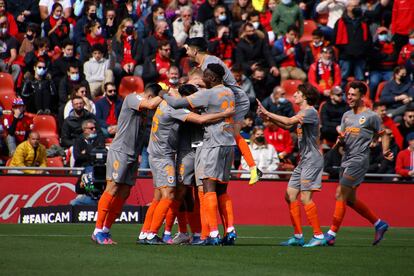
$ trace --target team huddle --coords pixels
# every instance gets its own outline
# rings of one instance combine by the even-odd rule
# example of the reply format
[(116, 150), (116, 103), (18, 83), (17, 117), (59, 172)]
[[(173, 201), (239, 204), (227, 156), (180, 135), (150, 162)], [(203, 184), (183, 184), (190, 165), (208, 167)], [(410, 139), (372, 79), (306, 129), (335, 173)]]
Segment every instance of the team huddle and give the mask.
[[(125, 98), (118, 120), (118, 131), (109, 149), (107, 160), (107, 186), (98, 203), (98, 214), (95, 229), (91, 238), (98, 244), (115, 244), (110, 233), (111, 226), (119, 215), (134, 183), (145, 122), (145, 111), (155, 109), (148, 148), (150, 166), (153, 176), (154, 196), (136, 243), (153, 245), (164, 244), (221, 245), (234, 245), (237, 236), (234, 224), (233, 205), (227, 190), (233, 158), (233, 147), (237, 145), (250, 168), (250, 184), (256, 184), (261, 174), (257, 168), (247, 143), (240, 135), (241, 123), (248, 111), (250, 104), (247, 95), (237, 84), (229, 69), (218, 57), (206, 55), (206, 42), (201, 38), (192, 38), (186, 46), (187, 55), (197, 63), (199, 68), (189, 75), (189, 82), (180, 86), (178, 90), (165, 90), (158, 84), (148, 85), (143, 93), (132, 93)], [(343, 115), (339, 137), (336, 146), (343, 146), (345, 153), (343, 158), (332, 225), (327, 233), (323, 233), (320, 226), (316, 206), (312, 199), (313, 192), (321, 190), (323, 158), (319, 148), (319, 115), (314, 106), (318, 99), (319, 92), (309, 84), (300, 85), (294, 96), (295, 102), (301, 108), (297, 115), (289, 118), (270, 113), (258, 101), (258, 115), (286, 129), (296, 126), (297, 130), (300, 161), (289, 181), (285, 196), (295, 234), (280, 245), (310, 247), (328, 245), (333, 245), (348, 206), (370, 221), (375, 227), (374, 245), (381, 241), (389, 225), (377, 217), (356, 195), (357, 188), (361, 183), (368, 168), (369, 146), (372, 140), (381, 138), (385, 159), (394, 158), (388, 149), (389, 140), (381, 128), (381, 120), (375, 113), (364, 106), (362, 99), (367, 89), (361, 82), (353, 82), (347, 92), (347, 99), (351, 110)], [(306, 244), (303, 236), (300, 215), (299, 197), (304, 207), (306, 215), (313, 229), (313, 237)], [(223, 235), (219, 235), (217, 209), (224, 228)], [(171, 231), (176, 217), (178, 221), (178, 233), (173, 237)], [(165, 226), (162, 238), (158, 234), (165, 220)], [(187, 232), (188, 224), (191, 230), (191, 235)]]

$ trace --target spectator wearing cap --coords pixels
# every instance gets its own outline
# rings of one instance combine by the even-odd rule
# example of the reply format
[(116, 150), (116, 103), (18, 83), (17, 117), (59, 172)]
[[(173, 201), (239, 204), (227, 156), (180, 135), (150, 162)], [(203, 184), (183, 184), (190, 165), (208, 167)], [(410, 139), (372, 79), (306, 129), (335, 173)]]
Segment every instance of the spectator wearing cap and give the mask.
[(403, 116), (403, 120), (399, 126), (398, 127), (399, 130), (404, 139), (403, 145), (403, 149), (404, 148), (408, 146), (408, 142), (407, 138), (409, 133), (414, 132), (414, 107), (410, 107), (406, 109)]
[(27, 104), (27, 111), (31, 113), (44, 114), (50, 114), (52, 107), (52, 96), (57, 96), (57, 91), (55, 86), (51, 79), (50, 74), (47, 74), (47, 69), (45, 61), (39, 59), (35, 64), (34, 69), (33, 67), (34, 73), (33, 75), (29, 75), (25, 78), (22, 89), (21, 94)]
[(387, 113), (393, 117), (397, 122), (401, 121), (401, 116), (404, 112), (409, 104), (413, 101), (414, 95), (414, 88), (412, 85), (412, 83), (407, 76), (407, 72), (405, 68), (401, 66), (397, 66), (393, 72), (393, 79), (386, 83), (380, 97), (380, 101), (387, 106)]
[(13, 78), (14, 82), (16, 82), (21, 71), (19, 64), (15, 64), (16, 58), (17, 58), (18, 42), (10, 33), (9, 28), (9, 23), (6, 16), (2, 15), (0, 18), (0, 45), (2, 45), (0, 53), (0, 72), (12, 73), (11, 74)]
[(407, 135), (408, 147), (405, 149), (399, 152), (396, 159), (396, 164), (395, 169), (396, 173), (401, 175), (406, 180), (414, 181), (414, 132), (411, 132), (411, 133)]
[(342, 80), (342, 87), (344, 87), (348, 80), (347, 79), (352, 75), (358, 80), (363, 81), (366, 67), (366, 57), (371, 46), (371, 37), (367, 23), (363, 21), (362, 11), (359, 0), (349, 0), (347, 3), (346, 11), (342, 17), (335, 23), (334, 40), (333, 38), (334, 44), (339, 50), (339, 63), (341, 68)]
[(175, 39), (179, 48), (183, 46), (188, 38), (199, 37), (203, 37), (204, 33), (204, 27), (202, 23), (194, 20), (192, 18), (193, 13), (193, 9), (189, 6), (183, 6), (179, 8), (180, 13), (173, 23), (173, 36)]
[(111, 64), (111, 60), (104, 57), (105, 49), (104, 44), (96, 44), (92, 46), (92, 57), (86, 62), (85, 62), (83, 67), (84, 69), (85, 79), (88, 81), (92, 97), (94, 99), (102, 95), (103, 93), (103, 85), (108, 82), (114, 82), (114, 75), (111, 69), (113, 65)]
[(96, 117), (100, 126), (105, 137), (114, 137), (117, 130), (117, 123), (119, 115), (123, 102), (121, 97), (119, 97), (114, 83), (109, 82), (104, 85), (104, 89), (105, 93), (103, 98), (99, 99), (96, 103)]
[(414, 29), (410, 31), (408, 38), (408, 43), (403, 46), (399, 54), (398, 60), (398, 64), (401, 65), (405, 65), (408, 60), (410, 57), (410, 56), (414, 51)]
[(303, 51), (301, 46), (299, 42), (299, 30), (296, 25), (292, 25), (287, 28), (286, 34), (275, 42), (273, 49), (273, 54), (275, 63), (279, 65), (281, 80), (294, 79), (305, 81), (307, 77), (305, 72), (301, 68), (303, 61)]
[[(40, 143), (40, 137), (39, 133), (35, 132), (29, 132), (28, 139), (17, 146), (16, 150), (13, 155), (11, 160), (10, 167), (47, 167), (47, 159), (46, 150), (45, 146)], [(8, 172), (11, 173), (39, 174), (43, 173), (43, 170), (12, 170)]]
[(377, 35), (373, 45), (372, 52), (369, 59), (369, 69), (370, 67), (369, 83), (370, 95), (371, 99), (375, 99), (376, 92), (378, 85), (381, 81), (386, 81), (391, 80), (393, 74), (393, 70), (397, 64), (397, 52), (395, 51), (394, 44), (391, 40), (388, 33), (388, 29), (384, 27), (379, 27), (376, 32)]
[(326, 140), (327, 144), (334, 144), (336, 140), (338, 135), (337, 128), (341, 123), (342, 116), (346, 111), (350, 109), (344, 99), (342, 90), (340, 86), (334, 86), (330, 91), (329, 98), (323, 105), (320, 112), (321, 122), (321, 138)]
[(70, 25), (66, 18), (63, 15), (63, 7), (59, 2), (55, 2), (52, 7), (52, 12), (44, 22), (43, 29), (44, 32), (49, 39), (51, 48), (54, 49), (55, 45), (61, 49), (62, 43), (65, 39), (69, 38), (70, 29)]
[(167, 72), (170, 67), (174, 64), (174, 60), (171, 57), (171, 46), (167, 40), (163, 40), (158, 43), (158, 49), (155, 55), (147, 57), (144, 62), (142, 77), (145, 83), (163, 82), (166, 83), (168, 82)]
[(322, 30), (318, 28), (319, 29), (315, 29), (312, 33), (312, 41), (307, 45), (306, 46), (304, 50), (304, 57), (303, 68), (305, 72), (309, 70), (310, 66), (316, 61), (320, 59), (322, 51), (325, 47), (329, 46), (329, 41), (325, 40)]
[(248, 22), (242, 25), (241, 30), (240, 40), (236, 47), (235, 54), (235, 62), (243, 67), (244, 73), (248, 76), (252, 75), (253, 70), (259, 66), (269, 69), (270, 74), (275, 77), (279, 76), (279, 71), (276, 66), (275, 62), (272, 57), (268, 44), (265, 39), (263, 33), (258, 33), (252, 23)]
[(25, 114), (25, 104), (21, 98), (13, 98), (12, 113), (10, 114), (4, 115), (3, 120), (3, 126), (7, 133), (6, 140), (10, 157), (14, 152), (17, 145), (26, 140), (33, 126), (33, 119)]
[(272, 14), (271, 24), (273, 31), (276, 35), (277, 38), (281, 38), (287, 33), (289, 32), (289, 26), (293, 25), (298, 26), (297, 35), (300, 36), (303, 34), (304, 25), (304, 21), (301, 9), (298, 6), (295, 1), (289, 0), (283, 0), (275, 8)]
[(340, 67), (333, 59), (334, 52), (332, 48), (328, 46), (323, 48), (320, 55), (320, 58), (315, 61), (310, 67), (308, 73), (308, 77), (309, 83), (313, 85), (320, 93), (324, 98), (330, 97), (331, 92), (332, 88), (341, 84), (341, 71)]

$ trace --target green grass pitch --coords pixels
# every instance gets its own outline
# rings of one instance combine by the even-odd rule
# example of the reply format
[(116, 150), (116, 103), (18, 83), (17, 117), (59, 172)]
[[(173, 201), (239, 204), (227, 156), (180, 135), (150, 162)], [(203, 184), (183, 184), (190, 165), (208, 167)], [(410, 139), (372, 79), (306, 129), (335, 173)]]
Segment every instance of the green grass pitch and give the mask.
[[(228, 247), (157, 246), (135, 245), (135, 239), (140, 227), (136, 225), (115, 225), (112, 230), (114, 240), (118, 241), (118, 245), (110, 246), (99, 246), (91, 242), (89, 235), (93, 229), (93, 225), (68, 224), (30, 225), (4, 225), (0, 226), (0, 275), (171, 275), (346, 275), (414, 275), (414, 228), (391, 228), (382, 242), (376, 247), (371, 246), (373, 235), (373, 228), (354, 228), (346, 227), (342, 229), (334, 247), (307, 248), (281, 247), (277, 245), (291, 234), (291, 227), (247, 226), (237, 226), (239, 236), (236, 246)], [(311, 235), (311, 229), (305, 228), (306, 241)]]

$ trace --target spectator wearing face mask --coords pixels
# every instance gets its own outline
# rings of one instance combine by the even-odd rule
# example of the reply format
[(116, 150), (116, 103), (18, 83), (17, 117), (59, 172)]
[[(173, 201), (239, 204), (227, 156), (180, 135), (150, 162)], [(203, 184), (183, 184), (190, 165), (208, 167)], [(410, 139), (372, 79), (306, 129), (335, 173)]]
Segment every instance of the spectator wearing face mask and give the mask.
[[(224, 2), (221, 0), (207, 0), (203, 4), (202, 3), (198, 9), (197, 20), (198, 21), (204, 24), (205, 24), (206, 21), (213, 18), (214, 16), (214, 12), (217, 5), (220, 5)], [(229, 14), (226, 10), (226, 16), (227, 18), (230, 13)]]
[(12, 13), (10, 12), (8, 3), (4, 0), (0, 0), (0, 17), (5, 17), (5, 21), (9, 22), (8, 23), (7, 28), (7, 32), (10, 36), (15, 37), (18, 33), (18, 26)]
[(39, 8), (41, 20), (43, 21), (52, 13), (53, 7), (54, 4), (57, 3), (61, 4), (63, 8), (63, 14), (65, 18), (69, 18), (71, 14), (72, 9), (71, 0), (40, 0), (39, 3)]
[(214, 17), (210, 19), (207, 20), (204, 24), (204, 38), (209, 41), (218, 37), (218, 27), (221, 26), (225, 26), (229, 28), (230, 29), (232, 28), (231, 23), (226, 13), (226, 9), (223, 5), (219, 5), (214, 8)]
[(168, 83), (167, 70), (174, 64), (174, 60), (171, 59), (171, 46), (167, 40), (163, 40), (158, 43), (158, 49), (155, 55), (146, 58), (144, 64), (142, 77), (145, 83), (155, 83), (159, 82)]
[(114, 83), (109, 82), (105, 84), (104, 89), (105, 87), (105, 96), (96, 102), (96, 108), (97, 110), (96, 117), (100, 126), (105, 137), (114, 137), (116, 133), (117, 129), (117, 123), (120, 111), (123, 103), (122, 98), (117, 95), (116, 87)]
[(81, 39), (85, 37), (86, 35), (84, 31), (86, 26), (92, 22), (93, 21), (99, 21), (99, 20), (96, 13), (97, 12), (97, 8), (96, 4), (92, 1), (90, 2), (86, 2), (85, 6), (84, 7), (84, 12), (80, 19), (76, 21), (76, 25), (74, 29), (74, 34), (73, 39), (76, 45), (80, 44)]
[(32, 113), (43, 114), (50, 114), (52, 107), (52, 95), (56, 95), (57, 93), (55, 86), (51, 80), (50, 74), (47, 74), (47, 70), (46, 63), (40, 59), (35, 64), (34, 69), (34, 73), (33, 77), (29, 75), (24, 81), (23, 87), (21, 93), (21, 94), (27, 104), (27, 111)]
[(273, 90), (272, 94), (266, 98), (262, 101), (262, 105), (268, 110), (273, 113), (276, 114), (287, 117), (291, 117), (295, 114), (292, 103), (285, 98), (285, 90), (280, 86), (276, 86)]
[(408, 38), (408, 43), (403, 46), (399, 54), (398, 60), (398, 64), (401, 65), (405, 65), (406, 63), (410, 58), (411, 53), (413, 53), (414, 51), (414, 29), (410, 31)]
[(322, 51), (323, 48), (329, 46), (329, 41), (325, 40), (322, 30), (318, 28), (319, 29), (315, 29), (312, 33), (312, 41), (307, 45), (306, 46), (304, 50), (304, 57), (303, 68), (305, 72), (309, 70), (310, 66), (316, 61), (320, 59)]
[(208, 43), (208, 51), (209, 53), (218, 57), (229, 67), (232, 67), (233, 52), (236, 46), (231, 38), (230, 29), (226, 26), (220, 25), (217, 30), (217, 37), (211, 39)]
[(62, 43), (65, 39), (69, 38), (70, 28), (70, 24), (63, 15), (63, 9), (62, 5), (57, 2), (52, 6), (52, 12), (50, 16), (46, 19), (43, 26), (43, 30), (46, 35), (50, 41), (50, 46), (53, 50), (55, 46), (62, 47)]
[(326, 98), (330, 97), (332, 88), (341, 84), (341, 72), (340, 67), (337, 63), (333, 61), (333, 57), (334, 53), (332, 47), (324, 47), (321, 52), (320, 58), (315, 61), (310, 67), (308, 73), (308, 77), (309, 83), (313, 85), (320, 93), (320, 94)]
[(161, 20), (166, 20), (165, 14), (165, 10), (162, 6), (161, 4), (154, 4), (150, 6), (150, 4), (146, 4), (146, 6), (152, 11), (146, 16), (142, 16), (140, 20), (136, 23), (138, 36), (141, 40), (146, 38), (155, 32), (155, 29), (156, 21)]
[(391, 40), (388, 33), (388, 29), (384, 27), (379, 27), (377, 30), (377, 37), (374, 42), (372, 52), (369, 59), (369, 66), (370, 70), (369, 81), (370, 94), (371, 99), (375, 99), (376, 92), (378, 85), (381, 81), (387, 81), (391, 79), (393, 75), (393, 70), (397, 64), (397, 52), (395, 51), (394, 44)]
[(294, 25), (298, 27), (298, 34), (300, 37), (303, 33), (304, 23), (302, 12), (298, 5), (294, 1), (290, 0), (281, 0), (281, 2), (277, 5), (272, 14), (271, 24), (273, 31), (276, 35), (277, 38), (282, 38), (288, 31), (289, 33), (288, 27)]
[(274, 35), (272, 30), (271, 33), (272, 40), (273, 41), (269, 42), (269, 33), (266, 29), (262, 24), (260, 20), (260, 13), (255, 10), (254, 10), (248, 14), (246, 22), (247, 22), (251, 23), (258, 34), (262, 34), (265, 36), (263, 36), (267, 44), (270, 45), (274, 42)]
[(105, 54), (106, 53), (105, 48), (107, 48), (106, 40), (105, 40), (102, 26), (101, 25), (98, 21), (94, 20), (90, 22), (85, 26), (85, 37), (81, 38), (80, 43), (79, 41), (80, 55), (80, 60), (83, 62), (88, 60), (92, 55), (92, 47), (97, 44), (105, 45), (104, 46), (104, 50), (103, 54)]
[(248, 21), (248, 17), (250, 13), (254, 11), (253, 5), (251, 0), (235, 0), (231, 8), (232, 20), (233, 28), (238, 31), (243, 24)]
[(14, 82), (16, 82), (21, 70), (19, 65), (15, 63), (17, 56), (18, 45), (18, 41), (14, 37), (9, 34), (9, 30), (8, 28), (9, 24), (5, 15), (0, 16), (0, 46), (1, 44), (0, 51), (0, 71), (2, 72), (11, 73), (13, 77)]
[[(257, 168), (263, 172), (273, 172), (277, 171), (280, 161), (277, 153), (273, 145), (267, 143), (263, 131), (263, 127), (255, 127), (250, 138), (251, 143), (250, 143), (249, 147), (256, 164)], [(243, 170), (249, 170), (249, 167), (243, 157), (242, 159), (241, 164)], [(274, 175), (265, 175), (264, 178), (279, 178), (278, 176), (273, 174)], [(249, 176), (248, 174), (244, 174), (240, 177), (244, 178), (248, 178)]]
[(39, 37), (35, 39), (33, 43), (34, 49), (26, 54), (24, 58), (25, 67), (23, 67), (23, 71), (26, 73), (27, 72), (31, 73), (35, 63), (38, 59), (41, 59), (46, 62), (46, 67), (49, 69), (51, 62), (49, 55), (49, 39), (46, 37)]
[(26, 29), (26, 31), (24, 37), (24, 38), (19, 49), (19, 55), (23, 58), (24, 58), (26, 54), (34, 50), (34, 41), (38, 34), (39, 30), (39, 28), (34, 24), (29, 24)]
[(168, 82), (165, 83), (168, 87), (174, 89), (178, 89), (180, 79), (180, 75), (179, 68), (176, 66), (172, 66), (168, 69), (167, 74)]
[(113, 65), (111, 64), (111, 60), (104, 57), (105, 49), (104, 44), (94, 44), (91, 49), (92, 57), (88, 61), (84, 63), (84, 72), (86, 80), (88, 81), (91, 93), (93, 99), (95, 99), (103, 94), (103, 84), (110, 82), (114, 82), (114, 77), (113, 73), (111, 69)]
[(257, 66), (253, 71), (251, 76), (250, 77), (257, 98), (261, 101), (272, 93), (274, 87), (278, 84), (276, 79), (274, 77), (270, 76), (269, 75), (268, 71), (260, 66)]

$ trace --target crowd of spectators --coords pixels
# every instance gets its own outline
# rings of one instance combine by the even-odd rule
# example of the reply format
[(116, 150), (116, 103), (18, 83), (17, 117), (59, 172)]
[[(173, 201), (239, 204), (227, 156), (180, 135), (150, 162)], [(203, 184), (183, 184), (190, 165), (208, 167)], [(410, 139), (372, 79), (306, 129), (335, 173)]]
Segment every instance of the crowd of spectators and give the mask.
[[(1, 117), (1, 157), (12, 156), (19, 144), (27, 139), (32, 128), (34, 114), (50, 115), (56, 117), (61, 147), (72, 152), (75, 141), (84, 135), (83, 121), (94, 121), (97, 135), (107, 138), (107, 143), (114, 137), (122, 98), (118, 93), (123, 79), (129, 76), (140, 77), (145, 85), (159, 81), (172, 88), (186, 82), (194, 64), (186, 55), (185, 45), (188, 38), (203, 37), (208, 41), (208, 52), (221, 58), (231, 69), (238, 83), (248, 95), (251, 103), (251, 112), (246, 118), (249, 122), (243, 129), (244, 138), (251, 140), (251, 148), (256, 159), (262, 156), (267, 160), (256, 160), (261, 169), (290, 169), (297, 161), (294, 128), (289, 132), (263, 121), (255, 115), (257, 97), (269, 111), (291, 117), (296, 111), (286, 82), (309, 82), (320, 91), (320, 102), (316, 105), (319, 109), (321, 121), (321, 143), (331, 161), (342, 151), (328, 152), (335, 141), (342, 114), (349, 109), (344, 98), (348, 83), (352, 80), (364, 81), (369, 89), (367, 105), (374, 108), (383, 119), (384, 125), (394, 136), (397, 173), (408, 168), (409, 172), (400, 173), (406, 177), (413, 175), (414, 159), (401, 158), (400, 154), (412, 154), (412, 134), (414, 130), (414, 2), (410, 0), (161, 0), (0, 0), (0, 71), (12, 75), (16, 99), (11, 110)], [(374, 165), (381, 159), (379, 145), (373, 144), (371, 157), (372, 165), (371, 172), (396, 172), (394, 164)], [(235, 168), (243, 167), (243, 160), (237, 159)], [(3, 110), (6, 106), (2, 97), (0, 104)]]

